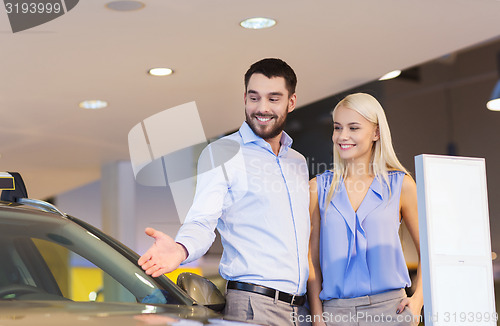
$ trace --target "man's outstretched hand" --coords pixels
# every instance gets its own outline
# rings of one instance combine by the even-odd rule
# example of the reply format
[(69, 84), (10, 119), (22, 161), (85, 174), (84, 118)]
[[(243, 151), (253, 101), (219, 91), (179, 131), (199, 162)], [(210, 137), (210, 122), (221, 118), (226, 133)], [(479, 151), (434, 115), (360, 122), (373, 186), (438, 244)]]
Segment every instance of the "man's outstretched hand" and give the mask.
[(146, 228), (145, 233), (149, 236), (155, 239), (155, 242), (138, 261), (138, 264), (145, 270), (146, 274), (156, 277), (174, 270), (187, 258), (188, 253), (184, 246), (175, 242), (172, 238), (165, 234), (152, 228)]

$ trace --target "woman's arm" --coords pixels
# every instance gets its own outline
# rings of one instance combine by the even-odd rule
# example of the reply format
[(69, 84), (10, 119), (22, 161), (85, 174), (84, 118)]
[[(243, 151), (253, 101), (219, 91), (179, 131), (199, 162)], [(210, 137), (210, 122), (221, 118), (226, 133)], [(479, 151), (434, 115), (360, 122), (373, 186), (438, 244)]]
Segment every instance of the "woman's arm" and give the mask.
[(409, 175), (405, 175), (403, 182), (400, 201), (401, 208), (400, 208), (402, 217), (405, 223), (415, 245), (418, 255), (419, 260), (417, 270), (417, 275), (414, 281), (416, 285), (414, 294), (409, 298), (403, 300), (398, 308), (398, 312), (401, 313), (406, 305), (410, 309), (414, 316), (419, 316), (423, 305), (423, 291), (421, 271), (420, 256), (419, 233), (418, 217), (417, 198), (417, 191), (415, 182)]
[(311, 222), (311, 230), (309, 248), (309, 278), (307, 284), (307, 288), (308, 298), (312, 316), (313, 316), (313, 325), (325, 325), (322, 322), (322, 315), (323, 311), (322, 307), (322, 303), (319, 297), (322, 287), (322, 276), (320, 267), (319, 250), (320, 228), (320, 216), (318, 200), (317, 183), (316, 178), (310, 179), (310, 205), (309, 209)]

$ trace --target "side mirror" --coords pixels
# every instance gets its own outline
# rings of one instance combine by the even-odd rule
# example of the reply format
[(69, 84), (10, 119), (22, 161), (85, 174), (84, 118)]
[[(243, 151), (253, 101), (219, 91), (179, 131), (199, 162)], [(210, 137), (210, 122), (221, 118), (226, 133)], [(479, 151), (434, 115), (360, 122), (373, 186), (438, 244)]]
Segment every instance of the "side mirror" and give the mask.
[(177, 285), (181, 288), (198, 303), (211, 309), (220, 312), (224, 309), (225, 305), (225, 298), (216, 286), (209, 280), (201, 276), (188, 272), (180, 273), (177, 279)]

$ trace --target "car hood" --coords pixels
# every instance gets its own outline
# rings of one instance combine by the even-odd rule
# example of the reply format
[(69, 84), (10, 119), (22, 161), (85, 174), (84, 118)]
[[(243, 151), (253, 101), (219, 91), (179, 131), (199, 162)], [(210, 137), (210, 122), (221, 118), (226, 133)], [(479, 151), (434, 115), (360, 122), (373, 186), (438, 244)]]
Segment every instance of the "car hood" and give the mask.
[(222, 316), (203, 307), (174, 305), (149, 305), (129, 303), (74, 302), (68, 301), (0, 301), (0, 325), (5, 326), (45, 325), (56, 326), (63, 325), (68, 326), (89, 325), (125, 326), (132, 325), (136, 326), (149, 325), (201, 325), (205, 324), (226, 325), (236, 325), (241, 323), (220, 320)]

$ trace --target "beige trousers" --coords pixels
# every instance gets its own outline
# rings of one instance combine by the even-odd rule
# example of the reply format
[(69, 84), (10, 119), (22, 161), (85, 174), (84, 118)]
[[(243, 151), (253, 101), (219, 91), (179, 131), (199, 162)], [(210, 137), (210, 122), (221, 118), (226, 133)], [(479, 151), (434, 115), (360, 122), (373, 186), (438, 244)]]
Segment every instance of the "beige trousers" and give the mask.
[(226, 296), (226, 305), (224, 313), (227, 318), (242, 321), (264, 325), (277, 326), (307, 326), (311, 324), (306, 321), (309, 313), (307, 309), (303, 306), (293, 306), (285, 302), (274, 299), (263, 295), (245, 291), (228, 289)]
[(404, 288), (370, 296), (366, 296), (348, 299), (334, 299), (323, 302), (323, 318), (328, 326), (370, 326), (381, 325), (403, 326), (418, 325), (419, 318), (413, 316), (411, 312), (407, 307), (399, 314), (396, 313), (397, 308), (401, 301), (406, 295)]

